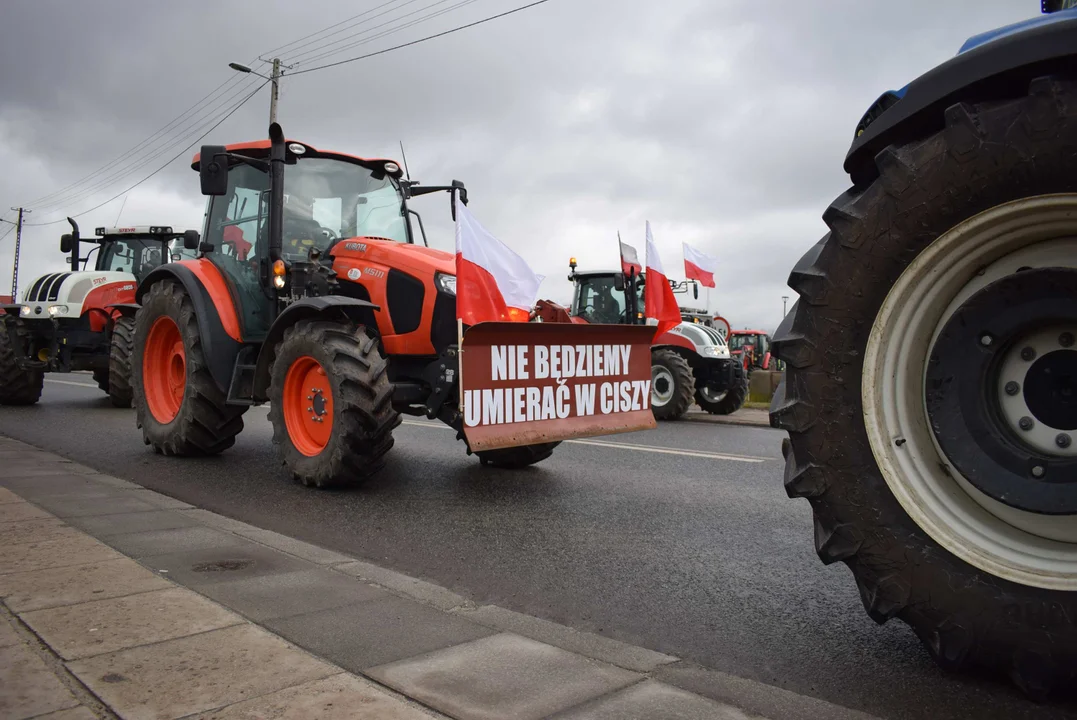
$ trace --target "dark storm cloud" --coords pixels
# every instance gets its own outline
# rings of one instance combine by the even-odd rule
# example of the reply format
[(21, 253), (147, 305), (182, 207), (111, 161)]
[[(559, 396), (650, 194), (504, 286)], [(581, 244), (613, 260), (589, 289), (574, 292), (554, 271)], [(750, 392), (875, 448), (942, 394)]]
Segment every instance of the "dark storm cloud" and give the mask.
[[(738, 325), (776, 325), (789, 268), (824, 229), (818, 215), (847, 182), (840, 166), (859, 115), (882, 90), (899, 86), (949, 56), (968, 35), (1038, 13), (1037, 3), (987, 2), (794, 2), (762, 4), (748, 0), (554, 0), (535, 9), (436, 41), (358, 63), (284, 78), (279, 116), (287, 134), (321, 146), (375, 156), (399, 156), (397, 142), (404, 139), (413, 174), (428, 182), (465, 180), (478, 218), (548, 276), (542, 295), (567, 299), (566, 260), (573, 253), (585, 268), (616, 264), (615, 231), (642, 250), (643, 222), (650, 219), (668, 272), (681, 274), (681, 240), (719, 257), (723, 265), (711, 303)], [(125, 1), (20, 0), (6, 3), (0, 33), (0, 163), (0, 208), (32, 200), (75, 181), (144, 139), (223, 81), (253, 86), (257, 78), (230, 75), (227, 62), (242, 61), (385, 2), (250, 0), (144, 3)], [(202, 200), (185, 155), (128, 197), (123, 220), (199, 224)], [(482, 0), (350, 52), (356, 54), (412, 39), (516, 6), (523, 0)], [(264, 91), (205, 140), (231, 142), (265, 136), (267, 96)], [(194, 136), (136, 171), (114, 170), (123, 180), (65, 206), (42, 207), (35, 220), (52, 220), (99, 203), (153, 170)], [(64, 225), (29, 229), (22, 277), (26, 279), (61, 261), (54, 247)], [(435, 246), (452, 247), (445, 197), (421, 204)], [(114, 222), (122, 200), (84, 217), (86, 227)], [(10, 264), (10, 239), (0, 242), (0, 269)], [(436, 0), (415, 0), (398, 14), (429, 6)], [(295, 46), (280, 53), (287, 63), (305, 48)]]

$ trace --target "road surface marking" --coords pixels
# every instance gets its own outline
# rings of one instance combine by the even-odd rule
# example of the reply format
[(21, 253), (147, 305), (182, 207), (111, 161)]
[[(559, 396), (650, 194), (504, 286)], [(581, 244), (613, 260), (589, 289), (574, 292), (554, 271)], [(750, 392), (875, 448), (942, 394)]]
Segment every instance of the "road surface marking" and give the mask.
[[(778, 459), (776, 458), (716, 453), (712, 452), (643, 445), (598, 440), (582, 439), (562, 441), (568, 443), (605, 447), (628, 450), (693, 457), (751, 463), (760, 463)], [(405, 420), (401, 424), (430, 428), (453, 430), (448, 425)]]
[(65, 380), (61, 380), (49, 378), (45, 378), (45, 382), (68, 385), (92, 388), (95, 389), (99, 389), (96, 384), (91, 384), (75, 382)]

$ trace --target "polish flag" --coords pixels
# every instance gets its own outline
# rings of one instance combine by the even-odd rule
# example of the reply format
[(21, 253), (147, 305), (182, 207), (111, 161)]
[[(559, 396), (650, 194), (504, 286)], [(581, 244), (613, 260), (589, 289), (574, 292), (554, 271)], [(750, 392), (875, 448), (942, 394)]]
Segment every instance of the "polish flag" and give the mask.
[(715, 288), (714, 274), (717, 270), (718, 263), (716, 259), (693, 248), (686, 243), (682, 243), (686, 278), (696, 281), (704, 287)]
[(635, 248), (621, 241), (619, 233), (618, 238), (620, 249), (621, 264), (623, 272), (627, 276), (631, 276), (633, 269), (636, 277), (642, 273), (643, 268), (638, 259), (638, 255)]
[(649, 221), (646, 222), (646, 255), (645, 314), (648, 319), (653, 318), (657, 320), (657, 327), (656, 337), (679, 325), (682, 319), (678, 305), (655, 246)]
[(527, 322), (538, 295), (539, 287), (545, 276), (535, 274), (523, 259), (482, 227), (457, 196), (456, 203), (456, 223), (457, 317), (465, 324), (470, 326), (485, 322), (510, 321)]

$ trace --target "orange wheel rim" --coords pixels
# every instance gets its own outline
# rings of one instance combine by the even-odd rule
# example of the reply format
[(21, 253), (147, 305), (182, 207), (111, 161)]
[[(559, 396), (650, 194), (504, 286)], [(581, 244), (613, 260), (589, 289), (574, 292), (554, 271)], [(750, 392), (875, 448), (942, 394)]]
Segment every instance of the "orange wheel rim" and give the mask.
[(171, 317), (163, 316), (155, 320), (149, 331), (144, 349), (143, 362), (143, 381), (148, 408), (155, 419), (162, 424), (170, 423), (178, 414), (183, 401), (186, 383), (186, 357), (181, 334), (176, 323)]
[(294, 361), (288, 370), (284, 380), (282, 410), (288, 435), (295, 448), (304, 455), (312, 457), (321, 453), (327, 445), (332, 434), (333, 420), (332, 393), (327, 373), (318, 361), (309, 356), (302, 356)]

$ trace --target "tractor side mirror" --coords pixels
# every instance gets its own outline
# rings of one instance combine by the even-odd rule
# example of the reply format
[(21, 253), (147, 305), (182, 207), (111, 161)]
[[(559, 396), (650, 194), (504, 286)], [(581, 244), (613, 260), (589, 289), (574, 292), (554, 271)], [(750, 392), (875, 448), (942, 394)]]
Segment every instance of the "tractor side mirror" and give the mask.
[(698, 300), (699, 294), (698, 284), (693, 283), (693, 290), (694, 298)]
[(625, 289), (625, 279), (623, 273), (617, 273), (614, 277), (614, 286), (617, 291), (623, 292)]
[(200, 242), (200, 234), (195, 230), (186, 230), (183, 235), (183, 245), (186, 250), (197, 250)]
[(213, 196), (222, 196), (227, 193), (228, 185), (228, 162), (225, 146), (203, 145), (200, 153), (199, 172), (202, 195)]
[(60, 241), (60, 251), (65, 254), (70, 253), (74, 246), (74, 239), (72, 234), (68, 233), (62, 235)]

